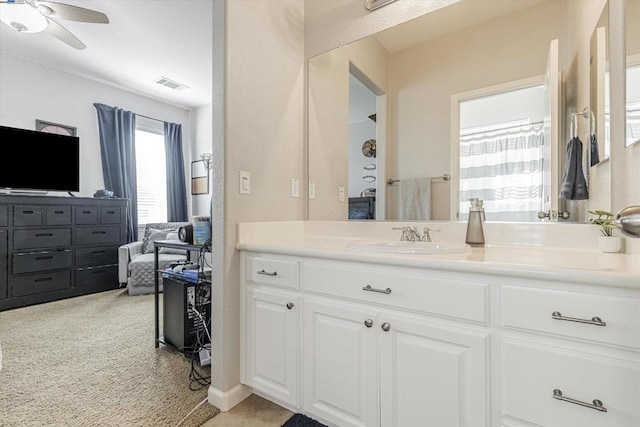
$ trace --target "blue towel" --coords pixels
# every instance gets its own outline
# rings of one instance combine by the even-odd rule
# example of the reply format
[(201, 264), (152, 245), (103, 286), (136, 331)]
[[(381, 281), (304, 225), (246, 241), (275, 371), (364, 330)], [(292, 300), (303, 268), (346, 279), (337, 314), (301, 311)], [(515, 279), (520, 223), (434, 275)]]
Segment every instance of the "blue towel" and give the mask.
[(590, 140), (590, 165), (593, 166), (599, 163), (600, 162), (599, 157), (598, 142), (596, 136), (597, 135), (591, 135)]
[(583, 146), (581, 140), (577, 137), (573, 137), (567, 145), (567, 154), (559, 198), (573, 200), (581, 200), (588, 199), (588, 190), (582, 166), (582, 154)]

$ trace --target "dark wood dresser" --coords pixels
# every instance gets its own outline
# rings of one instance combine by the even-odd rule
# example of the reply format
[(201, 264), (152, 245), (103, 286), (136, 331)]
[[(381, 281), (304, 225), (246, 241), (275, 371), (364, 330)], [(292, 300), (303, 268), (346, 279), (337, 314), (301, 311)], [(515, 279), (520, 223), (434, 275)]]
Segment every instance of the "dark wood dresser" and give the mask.
[(118, 247), (126, 242), (126, 212), (127, 200), (72, 197), (21, 195), (0, 195), (0, 311), (9, 309), (118, 288)]

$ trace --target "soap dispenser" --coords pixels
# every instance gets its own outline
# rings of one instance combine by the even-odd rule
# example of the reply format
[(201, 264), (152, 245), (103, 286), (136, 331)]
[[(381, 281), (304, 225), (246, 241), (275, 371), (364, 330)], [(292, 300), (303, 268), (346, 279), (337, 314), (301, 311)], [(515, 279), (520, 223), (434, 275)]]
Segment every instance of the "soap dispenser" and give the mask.
[(467, 226), (466, 239), (466, 243), (472, 246), (484, 246), (485, 240), (484, 238), (483, 225), (484, 214), (483, 201), (477, 198), (468, 199), (470, 200), (470, 206)]

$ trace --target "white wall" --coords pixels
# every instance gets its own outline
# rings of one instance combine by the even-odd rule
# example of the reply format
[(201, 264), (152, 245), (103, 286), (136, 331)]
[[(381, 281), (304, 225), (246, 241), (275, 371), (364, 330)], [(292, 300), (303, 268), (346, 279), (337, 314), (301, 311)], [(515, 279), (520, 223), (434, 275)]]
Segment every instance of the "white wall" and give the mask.
[[(97, 114), (93, 103), (101, 103), (122, 108), (143, 115), (183, 125), (183, 144), (188, 150), (189, 140), (189, 111), (184, 109), (127, 91), (42, 65), (38, 63), (0, 52), (0, 124), (18, 128), (35, 129), (35, 120), (39, 119), (76, 127), (80, 142), (80, 190), (76, 195), (91, 197), (95, 191), (104, 187), (97, 121)], [(28, 152), (23, 159), (2, 159), (2, 167), (7, 167), (9, 163), (28, 167)], [(188, 170), (188, 155), (185, 153), (185, 170)]]

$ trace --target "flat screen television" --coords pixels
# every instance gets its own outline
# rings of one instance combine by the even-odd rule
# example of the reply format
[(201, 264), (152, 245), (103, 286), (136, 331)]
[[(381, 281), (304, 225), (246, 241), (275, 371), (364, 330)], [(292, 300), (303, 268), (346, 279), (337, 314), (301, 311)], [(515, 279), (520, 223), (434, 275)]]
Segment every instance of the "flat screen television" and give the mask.
[(4, 126), (0, 126), (0, 188), (14, 190), (79, 192), (79, 138), (75, 136), (68, 136)]

